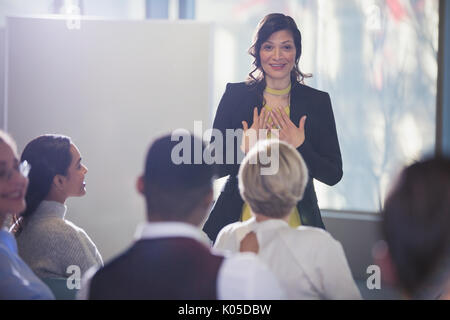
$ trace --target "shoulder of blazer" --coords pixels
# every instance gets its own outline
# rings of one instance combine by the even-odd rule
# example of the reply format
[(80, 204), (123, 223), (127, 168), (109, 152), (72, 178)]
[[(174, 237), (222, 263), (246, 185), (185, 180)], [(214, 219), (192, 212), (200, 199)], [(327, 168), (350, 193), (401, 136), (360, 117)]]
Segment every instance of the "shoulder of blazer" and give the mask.
[(227, 91), (231, 91), (233, 94), (240, 95), (247, 95), (253, 91), (254, 87), (255, 86), (249, 85), (245, 82), (240, 82), (238, 83), (228, 83), (226, 87)]
[(248, 84), (244, 82), (239, 83), (228, 83), (226, 89), (224, 96), (226, 95), (227, 97), (228, 104), (232, 104), (232, 108), (239, 107), (241, 113), (248, 108), (252, 108), (259, 105), (259, 98), (254, 86)]
[(296, 94), (300, 94), (314, 97), (315, 96), (321, 96), (328, 95), (328, 93), (308, 86), (300, 83), (299, 82), (295, 82), (297, 83), (293, 86), (293, 89)]

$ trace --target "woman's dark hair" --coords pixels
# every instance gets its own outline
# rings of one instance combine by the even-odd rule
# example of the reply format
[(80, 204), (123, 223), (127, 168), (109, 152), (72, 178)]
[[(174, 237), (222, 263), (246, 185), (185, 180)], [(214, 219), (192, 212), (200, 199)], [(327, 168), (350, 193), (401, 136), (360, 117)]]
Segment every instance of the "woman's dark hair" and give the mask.
[(291, 73), (291, 79), (292, 83), (297, 82), (303, 82), (304, 79), (312, 76), (311, 74), (305, 74), (300, 71), (298, 65), (302, 52), (302, 40), (301, 33), (292, 17), (279, 13), (272, 13), (263, 18), (258, 25), (254, 38), (253, 43), (248, 52), (255, 59), (253, 63), (254, 69), (249, 74), (247, 81), (248, 84), (256, 84), (264, 90), (266, 85), (265, 81), (264, 72), (262, 68), (260, 57), (260, 51), (263, 43), (267, 41), (273, 33), (284, 30), (287, 30), (291, 32), (293, 37), (296, 50), (296, 54), (294, 67)]
[(29, 184), (25, 199), (27, 207), (21, 216), (25, 219), (33, 213), (49, 193), (53, 180), (56, 175), (66, 175), (72, 160), (72, 157), (70, 152), (71, 140), (69, 137), (60, 135), (44, 135), (34, 139), (28, 143), (23, 152), (21, 157), (21, 161), (27, 161), (32, 166), (29, 175)]

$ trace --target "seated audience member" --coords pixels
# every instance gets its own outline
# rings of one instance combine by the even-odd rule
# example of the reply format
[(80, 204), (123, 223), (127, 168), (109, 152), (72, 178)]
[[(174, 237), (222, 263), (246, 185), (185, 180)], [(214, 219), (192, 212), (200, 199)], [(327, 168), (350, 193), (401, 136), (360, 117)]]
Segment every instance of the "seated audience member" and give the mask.
[[(253, 217), (248, 221), (234, 223), (223, 228), (219, 234), (214, 247), (234, 252), (243, 251), (251, 251), (258, 252), (258, 256), (265, 262), (278, 278), (289, 299), (362, 299), (353, 279), (341, 244), (332, 238), (328, 232), (318, 228), (302, 226), (293, 229), (288, 225), (289, 214), (294, 207), (302, 198), (308, 179), (308, 173), (307, 168), (300, 154), (289, 144), (275, 140), (267, 140), (258, 143), (248, 154), (243, 161), (240, 168), (238, 177), (240, 193), (243, 198), (250, 206)], [(263, 155), (271, 155), (278, 164), (278, 171), (270, 175), (261, 174), (263, 168), (268, 167), (260, 160), (268, 157)], [(278, 157), (272, 156), (277, 149), (279, 153)]]
[(407, 167), (402, 171), (393, 187), (387, 196), (382, 214), (382, 231), (385, 241), (384, 250), (377, 250), (376, 262), (380, 265), (384, 281), (392, 285), (396, 285), (402, 292), (405, 298), (414, 299), (426, 299), (449, 298), (448, 286), (450, 282), (449, 264), (450, 252), (450, 159), (440, 158), (434, 158), (415, 163)]
[(78, 266), (82, 274), (93, 266), (103, 265), (102, 258), (95, 245), (85, 231), (66, 219), (66, 200), (70, 197), (79, 197), (84, 196), (86, 192), (84, 179), (88, 169), (82, 163), (80, 153), (69, 137), (57, 135), (43, 135), (31, 141), (24, 150), (21, 159), (28, 162), (31, 166), (29, 178), (29, 186), (26, 196), (27, 208), (22, 215), (16, 235), (20, 255), (40, 278), (66, 278), (71, 275), (69, 266)]
[[(285, 297), (276, 279), (254, 254), (247, 254), (226, 258), (211, 251), (208, 239), (199, 228), (206, 216), (211, 205), (213, 196), (213, 167), (205, 164), (192, 164), (195, 151), (202, 157), (204, 145), (201, 140), (189, 134), (182, 134), (180, 143), (171, 141), (171, 136), (165, 136), (154, 141), (147, 154), (144, 174), (137, 181), (138, 191), (145, 197), (147, 210), (147, 222), (141, 225), (136, 235), (136, 242), (127, 250), (95, 273), (91, 272), (83, 280), (78, 299), (143, 299), (194, 300), (235, 299), (279, 299)], [(180, 151), (178, 147), (184, 144), (182, 164), (179, 160)], [(193, 146), (200, 146), (200, 151)]]
[(17, 215), (24, 211), (26, 206), (25, 199), (25, 195), (28, 183), (27, 175), (29, 167), (27, 163), (19, 164), (15, 142), (5, 133), (0, 130), (0, 300), (9, 300), (48, 299), (55, 299), (52, 293), (49, 289), (32, 271), (24, 261), (18, 256), (16, 240), (12, 234), (3, 228), (5, 222), (9, 217), (9, 215)]

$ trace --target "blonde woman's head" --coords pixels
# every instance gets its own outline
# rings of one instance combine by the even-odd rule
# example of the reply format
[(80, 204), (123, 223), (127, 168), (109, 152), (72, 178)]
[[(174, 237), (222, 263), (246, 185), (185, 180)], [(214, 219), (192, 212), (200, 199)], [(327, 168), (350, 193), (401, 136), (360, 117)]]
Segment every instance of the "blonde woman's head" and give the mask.
[[(242, 198), (249, 204), (252, 212), (272, 218), (280, 219), (285, 218), (302, 198), (308, 181), (308, 173), (306, 165), (303, 159), (299, 153), (295, 148), (284, 142), (276, 140), (265, 140), (257, 144), (247, 155), (242, 162), (239, 173), (239, 187)], [(278, 168), (279, 169), (267, 175), (260, 174), (269, 166)], [(270, 162), (277, 161), (277, 164), (267, 163), (267, 158)]]

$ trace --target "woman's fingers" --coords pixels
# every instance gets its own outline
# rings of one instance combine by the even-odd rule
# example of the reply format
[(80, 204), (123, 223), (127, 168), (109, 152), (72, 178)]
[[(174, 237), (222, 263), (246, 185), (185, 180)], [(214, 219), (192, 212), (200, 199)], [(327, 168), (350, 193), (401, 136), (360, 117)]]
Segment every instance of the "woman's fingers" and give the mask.
[(243, 129), (245, 133), (248, 129), (248, 123), (246, 121), (242, 121)]
[(258, 123), (259, 119), (258, 112), (258, 108), (256, 107), (254, 108), (253, 119), (253, 125), (257, 123)]
[(270, 129), (269, 126), (268, 121), (269, 123), (269, 119), (271, 115), (271, 112), (267, 111), (266, 114), (264, 121), (264, 127), (262, 128), (266, 129)]
[(259, 116), (259, 127), (258, 127), (259, 129), (264, 127), (264, 121), (266, 113), (266, 110), (263, 108), (261, 111), (260, 115)]
[(303, 131), (305, 130), (305, 125), (307, 118), (307, 116), (303, 116), (300, 120), (299, 125), (299, 129)]
[[(269, 129), (272, 133), (272, 138), (278, 139), (282, 141), (285, 141), (297, 147), (301, 146), (305, 140), (305, 127), (307, 119), (306, 115), (300, 119), (298, 128), (291, 120), (282, 108), (276, 108), (272, 111), (269, 111), (264, 108), (258, 116), (258, 109), (254, 108), (254, 122), (251, 128), (257, 131), (258, 141), (261, 137), (259, 130), (263, 130), (267, 133)], [(247, 133), (248, 128), (248, 124), (246, 121), (242, 121), (242, 125), (245, 133)], [(269, 126), (269, 119), (272, 118), (272, 124)]]
[(276, 112), (272, 112), (272, 119), (274, 123), (276, 128), (280, 130), (282, 129), (281, 122), (280, 118), (277, 112), (275, 111)]
[(271, 136), (274, 140), (275, 139), (281, 140), (281, 137), (280, 130), (276, 129), (274, 130), (273, 128), (271, 131)]
[(291, 125), (293, 125), (292, 121), (290, 119), (284, 111), (280, 108), (279, 109), (281, 116), (282, 120), (282, 124), (283, 122), (285, 127)]

